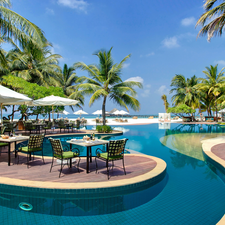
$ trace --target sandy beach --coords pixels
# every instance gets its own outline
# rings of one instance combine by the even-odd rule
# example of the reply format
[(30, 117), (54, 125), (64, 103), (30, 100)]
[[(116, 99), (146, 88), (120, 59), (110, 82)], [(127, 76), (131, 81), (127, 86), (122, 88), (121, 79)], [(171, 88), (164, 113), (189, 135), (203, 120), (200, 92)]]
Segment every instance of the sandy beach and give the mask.
[[(158, 120), (158, 118), (151, 119), (145, 118), (140, 118), (136, 119), (128, 118), (128, 122), (116, 122), (115, 119), (108, 119), (107, 117), (107, 125), (123, 125), (121, 126), (130, 125), (140, 125), (156, 123), (160, 123), (162, 122)], [(87, 119), (87, 125), (96, 125), (96, 122), (92, 119)], [(182, 122), (182, 119), (177, 119), (179, 120), (172, 120), (169, 122), (165, 122), (168, 123), (173, 123)]]

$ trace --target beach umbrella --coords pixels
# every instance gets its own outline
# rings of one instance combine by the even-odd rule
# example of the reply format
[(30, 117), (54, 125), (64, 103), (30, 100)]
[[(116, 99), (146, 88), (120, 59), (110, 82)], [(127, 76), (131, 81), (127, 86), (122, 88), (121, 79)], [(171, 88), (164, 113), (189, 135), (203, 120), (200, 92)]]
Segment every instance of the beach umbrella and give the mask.
[(113, 114), (117, 115), (121, 114), (119, 110), (116, 110), (116, 111), (111, 114)]
[(5, 105), (22, 105), (27, 104), (33, 101), (32, 100), (32, 99), (20, 93), (14, 91), (1, 85), (0, 86), (0, 95), (1, 113), (1, 123), (2, 121), (2, 106)]
[[(53, 107), (56, 106), (64, 106), (71, 105), (75, 105), (80, 101), (69, 99), (70, 98), (65, 98), (57, 96), (51, 95), (52, 96), (48, 96), (41, 99), (36, 100), (32, 102), (32, 106), (52, 106), (52, 120), (54, 117), (54, 112)], [(53, 122), (54, 124), (54, 119)]]
[(122, 115), (123, 118), (123, 115), (129, 114), (129, 113), (123, 110), (119, 111), (120, 113), (118, 114)]
[(82, 110), (79, 110), (75, 112), (72, 114), (79, 115), (80, 115), (80, 118), (82, 114), (89, 114), (87, 113), (86, 112)]
[(98, 110), (94, 112), (91, 114), (98, 115), (102, 115), (102, 110)]

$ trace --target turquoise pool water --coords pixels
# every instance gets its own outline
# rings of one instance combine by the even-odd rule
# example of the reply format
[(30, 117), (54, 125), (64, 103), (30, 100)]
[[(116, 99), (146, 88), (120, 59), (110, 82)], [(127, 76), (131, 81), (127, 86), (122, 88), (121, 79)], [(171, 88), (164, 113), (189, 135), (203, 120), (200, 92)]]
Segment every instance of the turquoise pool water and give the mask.
[[(68, 197), (68, 193), (53, 193), (57, 195), (55, 199), (47, 194), (47, 189), (43, 193), (39, 190), (14, 187), (0, 186), (0, 220), (1, 224), (67, 224), (177, 224), (216, 224), (225, 213), (225, 194), (224, 175), (213, 166), (205, 162), (201, 152), (201, 146), (198, 142), (202, 139), (221, 135), (225, 130), (217, 126), (181, 126), (176, 124), (172, 124), (170, 130), (158, 129), (158, 124), (134, 126), (126, 126), (127, 131), (121, 136), (113, 137), (113, 139), (118, 139), (126, 136), (129, 140), (126, 147), (143, 153), (161, 158), (167, 163), (167, 175), (161, 182), (146, 189), (127, 194), (118, 190), (118, 195), (109, 197), (110, 194), (105, 195), (104, 199), (89, 198), (85, 200), (84, 196), (80, 202), (77, 196)], [(29, 212), (23, 211), (18, 208), (19, 202), (27, 202), (31, 203), (35, 206), (33, 210)], [(44, 154), (50, 154), (48, 149)], [(104, 195), (104, 193), (98, 193), (97, 195)], [(48, 141), (44, 142), (48, 147)], [(79, 193), (69, 193), (76, 195)]]

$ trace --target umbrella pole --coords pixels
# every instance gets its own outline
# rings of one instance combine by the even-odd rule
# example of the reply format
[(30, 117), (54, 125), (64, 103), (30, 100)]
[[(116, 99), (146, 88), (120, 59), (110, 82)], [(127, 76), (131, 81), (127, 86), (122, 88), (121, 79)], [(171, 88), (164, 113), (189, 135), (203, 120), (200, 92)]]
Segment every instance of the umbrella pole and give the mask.
[(53, 104), (52, 106), (52, 115), (53, 127), (54, 129), (54, 117)]

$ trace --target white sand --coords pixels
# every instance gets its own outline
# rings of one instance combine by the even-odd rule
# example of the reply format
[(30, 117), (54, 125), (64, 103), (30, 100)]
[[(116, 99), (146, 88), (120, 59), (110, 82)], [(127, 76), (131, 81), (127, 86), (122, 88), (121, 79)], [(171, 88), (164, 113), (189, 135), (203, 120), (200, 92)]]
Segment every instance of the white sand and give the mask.
[[(108, 119), (107, 117), (107, 125), (136, 125), (150, 124), (155, 123), (160, 123), (162, 122), (158, 120), (158, 118), (153, 119), (143, 118), (134, 119), (130, 118), (125, 118), (129, 121), (127, 122), (117, 122), (113, 120), (115, 119)], [(96, 122), (91, 119), (87, 119), (87, 125), (96, 125)], [(179, 122), (183, 120), (179, 119), (177, 120), (171, 120), (171, 123)], [(168, 123), (167, 121), (166, 123)]]

